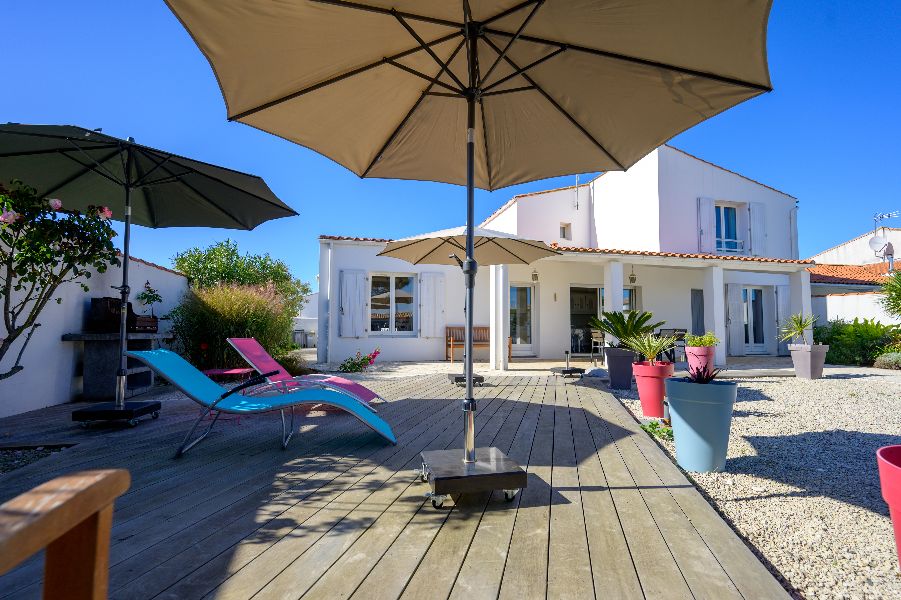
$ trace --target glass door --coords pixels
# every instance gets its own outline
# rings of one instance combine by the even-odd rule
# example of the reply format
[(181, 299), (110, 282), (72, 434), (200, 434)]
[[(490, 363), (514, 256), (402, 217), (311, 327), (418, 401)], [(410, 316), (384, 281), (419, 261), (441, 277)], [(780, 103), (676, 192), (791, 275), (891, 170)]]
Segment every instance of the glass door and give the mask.
[(600, 289), (596, 287), (570, 287), (570, 349), (573, 354), (587, 354), (591, 352), (591, 330), (589, 323), (591, 317), (599, 316)]
[(755, 354), (766, 353), (764, 330), (763, 288), (743, 288), (742, 293), (745, 349), (747, 354)]
[(532, 325), (532, 314), (534, 291), (534, 287), (530, 285), (522, 286), (512, 285), (510, 289), (510, 331), (513, 352), (520, 355), (528, 355), (533, 354)]

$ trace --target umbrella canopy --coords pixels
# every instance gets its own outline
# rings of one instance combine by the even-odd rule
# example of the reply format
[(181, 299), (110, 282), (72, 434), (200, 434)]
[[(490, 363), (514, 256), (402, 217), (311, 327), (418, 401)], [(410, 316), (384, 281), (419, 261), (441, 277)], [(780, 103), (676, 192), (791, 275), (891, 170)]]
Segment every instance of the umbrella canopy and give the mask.
[[(441, 0), (336, 0), (277, 2), (266, 0), (166, 0), (213, 66), (227, 106), (228, 117), (323, 153), (360, 176), (424, 180), (466, 184), (467, 93), (476, 87), (474, 186), (491, 190), (523, 182), (565, 174), (625, 169), (671, 137), (728, 108), (771, 89), (766, 57), (766, 29), (771, 0), (627, 0), (623, 1), (489, 0), (472, 1), (469, 19), (463, 13), (470, 3)], [(466, 32), (473, 34), (477, 80), (470, 82)]]
[[(458, 227), (389, 242), (379, 256), (387, 256), (401, 259), (414, 264), (432, 264), (455, 265), (465, 256), (466, 240), (466, 227)], [(543, 242), (524, 239), (508, 233), (481, 228), (474, 228), (474, 257), (478, 264), (529, 264), (542, 258), (559, 254)]]
[(0, 124), (0, 182), (16, 178), (37, 189), (39, 195), (62, 199), (66, 209), (85, 210), (89, 204), (110, 206), (114, 219), (125, 220), (125, 186), (130, 187), (131, 222), (152, 228), (198, 226), (249, 230), (268, 220), (297, 214), (271, 191), (262, 178), (198, 161), (76, 126)]
[(62, 199), (67, 210), (85, 210), (91, 205), (107, 205), (112, 211), (113, 217), (125, 223), (123, 251), (119, 339), (119, 368), (117, 372), (116, 401), (111, 411), (101, 404), (96, 411), (108, 419), (126, 418), (132, 421), (137, 412), (150, 412), (159, 403), (125, 403), (127, 368), (127, 331), (126, 323), (129, 288), (130, 227), (132, 222), (151, 227), (203, 226), (250, 230), (268, 220), (298, 214), (273, 194), (262, 178), (187, 158), (138, 144), (131, 139), (123, 140), (97, 131), (69, 125), (28, 125), (10, 124), (0, 125), (0, 181), (18, 179), (35, 188), (40, 196)]

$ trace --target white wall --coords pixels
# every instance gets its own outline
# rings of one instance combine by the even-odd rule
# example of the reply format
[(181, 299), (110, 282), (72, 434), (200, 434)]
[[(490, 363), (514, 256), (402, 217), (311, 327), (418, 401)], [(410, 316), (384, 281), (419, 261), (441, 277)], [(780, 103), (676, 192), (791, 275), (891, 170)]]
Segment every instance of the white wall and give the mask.
[[(23, 356), (24, 370), (0, 382), (0, 417), (6, 416), (68, 402), (81, 392), (82, 378), (76, 375), (82, 355), (82, 343), (61, 342), (62, 334), (82, 331), (91, 297), (116, 296), (118, 292), (109, 286), (121, 284), (121, 269), (113, 268), (103, 274), (95, 274), (86, 281), (91, 291), (84, 293), (75, 281), (59, 287), (58, 294), (62, 299), (61, 305), (51, 301), (39, 317), (40, 326), (36, 331)], [(129, 273), (132, 291), (131, 298), (135, 312), (141, 313), (143, 308), (134, 298), (142, 290), (146, 280), (158, 290), (163, 299), (162, 304), (154, 305), (154, 313), (158, 316), (166, 314), (177, 305), (187, 288), (187, 279), (182, 275), (135, 260), (130, 263)], [(4, 373), (13, 364), (21, 342), (17, 343), (0, 364), (0, 368)], [(169, 321), (160, 321), (161, 331), (167, 331)]]
[[(876, 256), (873, 250), (869, 248), (868, 242), (873, 237), (873, 233), (867, 233), (833, 248), (810, 257), (818, 263), (833, 264), (870, 264), (884, 262), (884, 259)], [(896, 254), (896, 264), (901, 265), (901, 228), (893, 228), (885, 227), (878, 230), (879, 234), (893, 244)]]
[[(591, 220), (590, 191), (587, 185), (580, 185), (579, 188), (571, 187), (538, 194), (532, 194), (518, 198), (515, 204), (518, 208), (517, 217), (517, 230), (512, 232), (524, 238), (540, 240), (550, 243), (557, 243), (562, 246), (581, 247), (590, 247), (593, 233)], [(571, 239), (560, 238), (560, 223), (571, 223)], [(496, 229), (492, 223), (488, 228)]]
[(481, 227), (512, 234), (516, 234), (519, 226), (518, 221), (518, 200), (510, 203), (499, 213), (492, 216), (480, 225)]
[[(459, 267), (438, 265), (414, 265), (398, 259), (377, 256), (385, 244), (324, 240), (320, 240), (320, 265), (330, 265), (328, 276), (324, 278), (320, 272), (320, 296), (328, 289), (327, 302), (320, 301), (318, 344), (320, 350), (319, 361), (338, 363), (357, 352), (368, 353), (378, 346), (382, 352), (380, 360), (397, 361), (416, 361), (445, 360), (445, 339), (402, 336), (369, 335), (359, 338), (345, 338), (338, 335), (338, 304), (339, 272), (346, 269), (355, 269), (370, 272), (407, 273), (442, 272), (445, 276), (445, 301), (446, 325), (464, 325), (464, 280)], [(488, 326), (490, 310), (489, 303), (489, 270), (487, 266), (480, 266), (476, 279), (476, 291), (474, 321), (475, 326)], [(477, 359), (487, 358), (489, 350), (485, 349), (476, 349), (473, 356)], [(331, 321), (327, 328), (323, 322), (327, 319)], [(461, 359), (458, 352), (456, 358)]]
[(812, 296), (812, 309), (817, 318), (818, 324), (824, 324), (830, 320), (841, 319), (847, 321), (852, 321), (856, 318), (863, 319), (873, 319), (884, 324), (901, 324), (901, 319), (888, 315), (879, 303), (880, 294), (873, 292), (851, 292), (816, 296)]
[(608, 249), (661, 251), (660, 236), (660, 203), (658, 199), (658, 153), (656, 149), (625, 172), (607, 172), (592, 183), (594, 202), (593, 208), (597, 247)]
[[(655, 152), (659, 157), (660, 236), (659, 249), (663, 251), (693, 253), (699, 252), (697, 202), (698, 197), (710, 198), (716, 201), (744, 203), (759, 202), (765, 205), (766, 238), (764, 251), (754, 251), (755, 255), (776, 258), (797, 258), (793, 242), (796, 238), (796, 223), (790, 216), (797, 202), (789, 196), (741, 176), (695, 158), (669, 146), (662, 146)], [(739, 227), (744, 230), (748, 227), (746, 216), (739, 215)], [(746, 232), (742, 237), (748, 237)]]

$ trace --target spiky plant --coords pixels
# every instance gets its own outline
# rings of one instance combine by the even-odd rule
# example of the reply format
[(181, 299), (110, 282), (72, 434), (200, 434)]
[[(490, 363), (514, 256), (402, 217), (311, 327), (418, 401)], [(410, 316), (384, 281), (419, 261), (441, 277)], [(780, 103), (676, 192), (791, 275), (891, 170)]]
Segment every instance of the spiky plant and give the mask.
[(624, 338), (621, 341), (625, 346), (644, 356), (652, 366), (656, 364), (657, 355), (658, 356), (675, 345), (677, 338), (669, 336), (658, 336), (647, 333)]
[(601, 331), (620, 340), (618, 347), (627, 347), (622, 340), (652, 333), (656, 329), (665, 324), (665, 320), (655, 323), (649, 323), (653, 318), (653, 313), (645, 311), (616, 311), (612, 312), (602, 312), (602, 318), (592, 317), (589, 322), (590, 327)]
[(693, 383), (702, 384), (707, 384), (714, 380), (717, 375), (721, 372), (721, 369), (710, 369), (708, 366), (705, 365), (693, 368), (689, 367), (689, 378)]
[(807, 340), (808, 334), (808, 330), (812, 329), (817, 319), (815, 315), (809, 315), (805, 317), (802, 312), (790, 316), (783, 324), (780, 330), (781, 334), (780, 341), (794, 341), (800, 339), (805, 344), (810, 344)]

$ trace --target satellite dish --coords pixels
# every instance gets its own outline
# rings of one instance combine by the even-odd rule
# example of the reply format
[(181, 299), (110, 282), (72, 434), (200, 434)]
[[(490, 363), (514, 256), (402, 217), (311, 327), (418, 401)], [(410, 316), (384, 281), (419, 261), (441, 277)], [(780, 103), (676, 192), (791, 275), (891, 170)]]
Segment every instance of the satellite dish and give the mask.
[(878, 253), (888, 244), (888, 240), (884, 237), (877, 235), (870, 239), (868, 243), (871, 250)]

